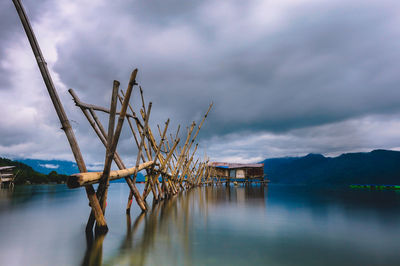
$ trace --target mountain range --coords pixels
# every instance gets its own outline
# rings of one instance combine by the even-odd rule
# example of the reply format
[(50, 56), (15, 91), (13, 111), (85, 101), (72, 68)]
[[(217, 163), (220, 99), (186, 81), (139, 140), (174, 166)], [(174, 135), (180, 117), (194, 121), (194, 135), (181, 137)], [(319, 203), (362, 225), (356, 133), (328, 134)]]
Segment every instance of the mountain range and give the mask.
[(346, 153), (336, 157), (326, 157), (320, 154), (309, 154), (303, 157), (291, 157), (267, 159), (263, 161), (264, 165), (264, 171), (271, 183), (292, 184), (317, 185), (339, 185), (362, 184), (376, 184), (393, 185), (400, 184), (400, 152), (388, 150), (374, 150), (370, 152)]
[[(264, 171), (271, 183), (290, 184), (317, 185), (339, 185), (362, 184), (373, 184), (396, 185), (400, 184), (400, 152), (389, 150), (374, 150), (370, 152), (346, 153), (336, 157), (326, 157), (320, 154), (311, 154), (301, 157), (292, 157), (272, 158), (264, 160)], [(68, 161), (54, 160), (18, 159), (17, 161), (29, 166), (35, 171), (47, 175), (54, 171), (62, 175), (69, 175), (79, 172), (76, 163)], [(144, 176), (139, 172), (137, 179), (139, 181), (144, 181)], [(123, 182), (122, 179), (117, 181)]]

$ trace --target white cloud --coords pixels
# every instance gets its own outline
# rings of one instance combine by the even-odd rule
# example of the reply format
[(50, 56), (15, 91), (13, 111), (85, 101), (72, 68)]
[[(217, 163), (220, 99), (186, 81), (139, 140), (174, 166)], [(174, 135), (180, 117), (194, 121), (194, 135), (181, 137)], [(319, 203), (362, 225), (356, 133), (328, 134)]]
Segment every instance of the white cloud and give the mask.
[(54, 169), (58, 169), (59, 167), (59, 165), (53, 164), (40, 164), (38, 165), (45, 168)]
[(293, 130), (283, 134), (263, 133), (252, 133), (244, 134), (240, 133), (217, 137), (201, 143), (212, 161), (244, 162), (258, 162), (268, 158), (290, 156), (303, 156), (309, 153), (321, 153), (327, 156), (337, 156), (345, 152), (351, 152), (370, 151), (374, 149), (384, 149), (399, 150), (398, 143), (400, 143), (400, 114), (396, 114), (391, 116), (380, 115), (363, 117), (363, 118), (347, 120), (341, 122)]

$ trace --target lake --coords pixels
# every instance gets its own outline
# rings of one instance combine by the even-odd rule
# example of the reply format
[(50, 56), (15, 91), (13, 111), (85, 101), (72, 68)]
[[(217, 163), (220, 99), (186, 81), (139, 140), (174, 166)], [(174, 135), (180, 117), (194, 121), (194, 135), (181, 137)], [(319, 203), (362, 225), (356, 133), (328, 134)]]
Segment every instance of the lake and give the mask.
[[(145, 214), (141, 214), (135, 204), (129, 216), (124, 213), (129, 191), (127, 184), (115, 183), (110, 185), (106, 214), (109, 230), (107, 236), (94, 238), (85, 234), (85, 225), (90, 211), (84, 189), (69, 190), (65, 185), (48, 185), (18, 186), (12, 191), (0, 189), (0, 265), (232, 265), (400, 265), (400, 191), (389, 191), (353, 190), (345, 188), (325, 188), (275, 185), (242, 187), (203, 187), (187, 191), (173, 198), (154, 205), (149, 201), (150, 210)], [(138, 189), (143, 189), (143, 184), (138, 184)]]

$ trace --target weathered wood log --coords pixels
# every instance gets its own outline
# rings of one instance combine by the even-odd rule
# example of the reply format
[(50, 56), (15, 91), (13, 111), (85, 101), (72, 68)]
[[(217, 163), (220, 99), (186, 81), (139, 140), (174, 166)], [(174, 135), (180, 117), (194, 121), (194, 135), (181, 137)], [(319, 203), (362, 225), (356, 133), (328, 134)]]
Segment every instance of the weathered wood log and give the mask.
[[(70, 176), (69, 177), (67, 181), (67, 186), (70, 188), (75, 188), (86, 185), (91, 184), (98, 183), (100, 180), (103, 173), (104, 172), (86, 172), (84, 173), (80, 173), (74, 174)], [(154, 161), (148, 161), (148, 162), (141, 164), (138, 167), (134, 167), (126, 169), (110, 171), (110, 181), (113, 180), (123, 178), (134, 174), (142, 170), (152, 166), (154, 163)]]

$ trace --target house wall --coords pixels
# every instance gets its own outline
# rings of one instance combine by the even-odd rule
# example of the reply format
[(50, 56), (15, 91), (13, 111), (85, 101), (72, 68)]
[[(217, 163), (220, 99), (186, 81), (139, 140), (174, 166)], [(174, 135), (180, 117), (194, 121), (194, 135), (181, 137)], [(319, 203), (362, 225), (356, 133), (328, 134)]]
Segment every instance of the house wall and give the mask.
[(257, 167), (259, 168), (250, 168), (246, 169), (247, 175), (247, 177), (252, 178), (259, 177), (263, 177), (264, 175), (264, 171), (262, 167)]
[(237, 169), (236, 174), (236, 178), (245, 178), (245, 170), (243, 169)]
[(219, 176), (223, 177), (227, 177), (229, 174), (229, 169), (220, 168), (214, 167), (209, 168), (211, 169), (211, 176), (214, 177)]
[(240, 168), (230, 169), (214, 167), (210, 167), (211, 175), (213, 177), (218, 177), (216, 176), (225, 177), (236, 178), (240, 179), (245, 178), (259, 178), (264, 176), (264, 172), (262, 167), (244, 168)]

